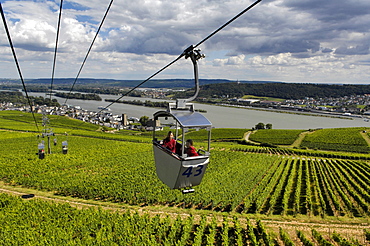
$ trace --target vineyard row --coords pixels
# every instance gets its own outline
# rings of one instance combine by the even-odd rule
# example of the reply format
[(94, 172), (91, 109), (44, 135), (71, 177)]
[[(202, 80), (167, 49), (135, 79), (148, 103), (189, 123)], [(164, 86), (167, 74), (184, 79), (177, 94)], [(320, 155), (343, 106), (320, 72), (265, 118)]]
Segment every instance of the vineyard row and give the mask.
[(290, 155), (303, 156), (311, 156), (313, 157), (332, 158), (348, 159), (353, 160), (370, 160), (370, 156), (369, 155), (353, 154), (347, 154), (335, 153), (316, 151), (311, 151), (313, 150), (307, 151), (298, 149), (284, 148), (261, 147), (241, 147), (235, 148), (236, 147), (232, 148), (233, 151), (237, 151), (255, 153), (273, 154), (280, 155), (285, 155), (292, 156)]
[(0, 193), (0, 220), (3, 224), (0, 228), (0, 244), (5, 246), (17, 244), (42, 245), (110, 245), (114, 244), (123, 245), (276, 245), (282, 242), (286, 245), (295, 245), (303, 243), (305, 245), (313, 245), (317, 242), (340, 242), (342, 246), (352, 243), (358, 245), (370, 243), (370, 232), (364, 229), (362, 238), (348, 238), (335, 232), (330, 235), (320, 233), (313, 228), (310, 233), (297, 230), (295, 234), (280, 228), (278, 233), (271, 231), (260, 221), (253, 223), (246, 218), (228, 217), (221, 219), (211, 216), (202, 216), (198, 218), (190, 215), (184, 217), (178, 216), (141, 214), (128, 211), (122, 213), (105, 211), (99, 208), (80, 209), (74, 208), (67, 204), (63, 204), (47, 202), (36, 199), (30, 200), (21, 200), (20, 198)]

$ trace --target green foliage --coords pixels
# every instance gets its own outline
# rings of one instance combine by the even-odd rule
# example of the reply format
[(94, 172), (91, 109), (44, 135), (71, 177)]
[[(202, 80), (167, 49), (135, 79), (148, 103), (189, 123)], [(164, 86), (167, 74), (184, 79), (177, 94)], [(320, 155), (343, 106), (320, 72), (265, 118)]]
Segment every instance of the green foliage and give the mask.
[(249, 219), (247, 221), (247, 229), (246, 233), (249, 239), (250, 243), (250, 245), (255, 246), (259, 245), (258, 244), (257, 237), (254, 232), (254, 229)]
[(292, 241), (287, 233), (280, 227), (279, 226), (279, 231), (280, 237), (283, 242), (285, 246), (293, 246), (295, 245), (293, 241)]
[[(0, 140), (4, 153), (0, 158), (0, 176), (5, 182), (41, 189), (56, 191), (61, 195), (69, 195), (89, 199), (96, 199), (139, 204), (146, 203), (150, 204), (172, 202), (179, 203), (184, 201), (184, 197), (177, 190), (170, 190), (156, 178), (155, 167), (150, 144), (87, 138), (85, 137), (68, 136), (68, 144), (69, 150), (68, 155), (63, 155), (61, 146), (57, 147), (52, 146), (53, 155), (47, 155), (44, 160), (39, 160), (36, 154), (38, 142), (34, 134), (26, 133), (2, 132)], [(214, 158), (206, 173), (202, 186), (197, 187), (197, 192), (185, 198), (185, 202), (192, 202), (196, 201), (206, 208), (210, 203), (212, 207), (236, 207), (247, 191), (252, 188), (256, 181), (254, 177), (260, 177), (269, 166), (269, 163), (278, 157), (274, 156), (267, 158), (263, 156), (255, 157), (249, 156), (246, 160), (246, 155), (240, 152), (234, 154), (223, 151), (217, 151), (213, 153)], [(240, 173), (248, 173), (250, 182), (245, 182), (245, 176)], [(265, 165), (256, 168), (253, 160)], [(60, 142), (66, 140), (63, 136)]]
[(15, 91), (11, 92), (4, 91), (0, 91), (0, 102), (7, 102), (15, 104), (16, 103), (21, 103), (25, 104), (27, 103), (27, 99), (23, 96), (22, 92)]
[[(5, 129), (23, 131), (38, 131), (36, 127), (35, 122), (31, 113), (24, 112), (18, 111), (0, 111), (0, 128)], [(59, 133), (70, 132), (78, 129), (79, 130), (95, 131), (100, 127), (93, 124), (83, 122), (78, 120), (63, 116), (48, 115), (49, 121), (49, 127), (53, 128), (55, 133)], [(36, 121), (39, 126), (40, 130), (42, 129), (42, 114), (35, 114)]]
[(267, 143), (277, 145), (290, 145), (296, 140), (300, 133), (304, 132), (304, 130), (284, 130), (270, 129), (267, 129), (263, 130), (259, 130), (255, 132), (249, 136), (250, 140), (257, 142), (263, 143)]
[[(251, 145), (247, 146), (243, 145), (243, 148), (239, 145), (229, 146), (233, 149), (231, 150), (240, 151), (254, 153), (265, 153), (269, 154), (288, 155), (294, 155), (314, 157), (331, 158), (336, 158), (356, 160), (370, 160), (370, 155), (366, 154), (346, 152), (321, 151), (305, 149), (288, 148), (280, 147), (282, 148), (276, 147), (262, 147), (261, 148), (262, 144), (257, 146), (255, 145)], [(238, 141), (243, 144), (243, 141)], [(214, 146), (217, 143), (213, 143)], [(222, 143), (225, 144), (227, 143)]]
[[(23, 96), (22, 92), (6, 92), (8, 91), (1, 92), (0, 90), (0, 102), (7, 102), (12, 103), (18, 105), (25, 105), (29, 106), (27, 98)], [(36, 97), (30, 96), (29, 98), (33, 105), (39, 105), (56, 106), (60, 106), (56, 99), (52, 99), (44, 97)]]
[(148, 121), (149, 121), (149, 117), (147, 116), (142, 116), (139, 121), (140, 122), (142, 126), (146, 126)]
[[(57, 126), (58, 131), (69, 129), (73, 133), (68, 136), (57, 135), (58, 145), (52, 148), (52, 154), (40, 160), (36, 154), (38, 144), (42, 139), (37, 139), (35, 133), (25, 132), (0, 131), (0, 143), (2, 150), (0, 157), (0, 179), (7, 184), (54, 192), (59, 195), (145, 206), (150, 205), (184, 206), (199, 209), (229, 212), (290, 215), (368, 217), (370, 213), (370, 164), (363, 161), (322, 158), (309, 158), (299, 152), (289, 152), (284, 149), (254, 148), (255, 152), (247, 152), (235, 150), (236, 143), (215, 142), (209, 165), (201, 185), (196, 187), (196, 192), (185, 196), (176, 190), (170, 190), (157, 179), (152, 152), (151, 134), (131, 131), (122, 131), (114, 134), (95, 131), (96, 126), (79, 122), (63, 117), (50, 117), (53, 124)], [(249, 223), (243, 228), (236, 219), (225, 218), (221, 226), (217, 226), (215, 221), (209, 223), (204, 219), (197, 224), (191, 219), (184, 220), (126, 214), (126, 220), (116, 220), (115, 215), (106, 215), (103, 211), (85, 210), (79, 215), (68, 208), (45, 208), (46, 205), (33, 205), (24, 201), (29, 210), (25, 209), (13, 199), (0, 197), (0, 222), (10, 213), (9, 225), (0, 228), (0, 245), (11, 245), (7, 241), (1, 242), (2, 238), (7, 238), (24, 240), (29, 236), (31, 245), (36, 239), (45, 240), (43, 236), (52, 237), (56, 244), (67, 244), (72, 239), (85, 244), (132, 244), (136, 242), (140, 245), (193, 245), (201, 241), (210, 245), (224, 242), (255, 245), (262, 243), (268, 245), (275, 240), (266, 230), (260, 220), (255, 228)], [(32, 127), (32, 116), (19, 112), (0, 112), (0, 121), (2, 126), (25, 129)], [(213, 136), (240, 138), (245, 133), (244, 129), (214, 129)], [(60, 142), (68, 140), (69, 151), (67, 155), (62, 154)], [(59, 220), (48, 213), (52, 210), (62, 215)], [(123, 228), (116, 226), (113, 233), (112, 223), (125, 224)], [(71, 223), (63, 222), (65, 214), (69, 214)], [(282, 233), (281, 237), (289, 245), (289, 238)], [(32, 228), (23, 236), (18, 234), (28, 228)], [(52, 225), (52, 221), (61, 221), (62, 224)], [(188, 132), (189, 135), (197, 136), (198, 132)], [(71, 224), (68, 228), (64, 229), (64, 224)], [(37, 215), (27, 215), (33, 211)], [(79, 227), (77, 223), (86, 223)], [(109, 216), (108, 223), (104, 216)], [(37, 224), (29, 224), (33, 221)]]
[(265, 129), (265, 124), (261, 122), (259, 123), (255, 126), (255, 129), (260, 130), (261, 129)]
[[(242, 139), (244, 135), (247, 131), (246, 129), (230, 128), (216, 128), (211, 130), (211, 138), (213, 141), (226, 140), (237, 140)], [(206, 130), (201, 130), (197, 131), (193, 131), (186, 134), (187, 137), (192, 139), (195, 141), (204, 141), (208, 140), (208, 135)]]
[[(200, 186), (196, 187), (196, 192), (185, 197), (176, 190), (170, 190), (156, 178), (155, 168), (149, 136), (147, 143), (144, 136), (137, 136), (92, 132), (90, 137), (64, 136), (57, 136), (59, 145), (52, 147), (52, 155), (46, 155), (45, 160), (39, 160), (37, 154), (37, 143), (44, 139), (37, 139), (34, 133), (29, 133), (2, 131), (0, 135), (0, 143), (3, 153), (0, 157), (0, 178), (7, 183), (33, 188), (54, 191), (58, 194), (90, 199), (128, 203), (133, 205), (148, 204), (181, 204), (197, 204), (197, 209), (209, 209), (227, 211), (237, 210), (242, 213), (256, 213), (267, 214), (282, 213), (312, 215), (329, 215), (368, 216), (369, 212), (366, 208), (370, 205), (370, 168), (368, 163), (349, 160), (312, 159), (304, 158), (287, 158), (281, 155), (270, 153), (266, 154), (224, 150), (224, 143), (212, 151), (211, 162)], [(61, 142), (68, 140), (69, 151), (67, 155), (62, 154)], [(115, 141), (120, 138), (130, 141)], [(308, 193), (307, 187), (311, 187)]]
[(270, 236), (267, 231), (264, 225), (261, 221), (262, 220), (257, 220), (257, 227), (258, 233), (264, 244), (264, 245), (268, 246), (273, 245), (273, 243)]
[(326, 246), (333, 246), (333, 244), (331, 243), (322, 236), (317, 230), (313, 229), (312, 230), (312, 234), (314, 238), (318, 241), (319, 245)]
[(63, 98), (73, 99), (88, 100), (102, 101), (102, 99), (99, 95), (95, 94), (87, 93), (88, 94), (76, 93), (68, 93), (59, 92), (55, 93), (55, 96)]
[(370, 149), (367, 143), (361, 135), (360, 132), (365, 130), (367, 128), (337, 128), (335, 129), (323, 129), (317, 130), (311, 134), (308, 134), (304, 139), (301, 144), (302, 147), (306, 147), (312, 149), (328, 150), (339, 151), (353, 152), (364, 153), (370, 153)]
[(343, 246), (353, 246), (358, 245), (360, 244), (355, 244), (350, 242), (344, 238), (339, 234), (335, 232), (334, 232), (332, 236), (333, 240), (336, 242), (337, 242), (338, 245)]
[(76, 245), (113, 244), (126, 245), (132, 242), (144, 245), (160, 244), (162, 239), (152, 237), (151, 233), (162, 228), (162, 222), (165, 227), (166, 232), (171, 225), (164, 219), (150, 218), (136, 214), (124, 213), (126, 214), (110, 213), (106, 212), (100, 209), (77, 209), (64, 204), (53, 204), (36, 200), (26, 201), (0, 194), (1, 203), (6, 205), (0, 210), (0, 217), (2, 222), (2, 226), (0, 230), (1, 237), (0, 238), (1, 245), (7, 245), (22, 244), (26, 242), (30, 245), (50, 244), (53, 245)]
[[(105, 101), (110, 102), (128, 104), (142, 106), (150, 107), (167, 108), (168, 106), (168, 102), (166, 101), (156, 101), (144, 100), (146, 101), (138, 100), (118, 100), (118, 101), (114, 99), (105, 99)], [(132, 96), (131, 94), (130, 96)]]
[(206, 97), (210, 98), (215, 97), (222, 97), (227, 95), (231, 98), (236, 97), (242, 98), (245, 95), (252, 95), (260, 97), (271, 97), (287, 99), (302, 99), (306, 97), (320, 98), (329, 97), (339, 97), (351, 95), (358, 95), (367, 94), (370, 89), (370, 85), (340, 85), (318, 84), (277, 83), (238, 83), (235, 82), (231, 83), (222, 83), (205, 85), (201, 86), (199, 97)]
[(314, 246), (315, 244), (308, 239), (307, 238), (302, 231), (297, 230), (296, 232), (298, 237), (301, 241), (304, 246)]
[(367, 229), (364, 230), (365, 236), (366, 241), (370, 242), (370, 230), (365, 230)]
[(366, 240), (369, 242), (370, 242), (370, 230), (366, 230), (366, 228), (364, 231)]
[[(0, 179), (9, 184), (52, 191), (60, 195), (66, 195), (89, 199), (120, 202), (136, 205), (149, 204), (192, 204), (199, 209), (211, 209), (217, 211), (236, 211), (244, 213), (277, 214), (327, 216), (369, 216), (370, 192), (370, 168), (368, 163), (361, 161), (306, 157), (310, 152), (292, 152), (282, 149), (247, 147), (254, 152), (246, 152), (242, 149), (235, 149), (236, 143), (214, 142), (210, 162), (201, 185), (197, 187), (195, 193), (184, 196), (176, 190), (170, 190), (157, 179), (151, 143), (151, 133), (128, 131), (122, 131), (118, 133), (105, 133), (87, 129), (96, 125), (84, 124), (80, 125), (64, 117), (56, 117), (54, 123), (67, 128), (69, 123), (75, 127), (68, 136), (56, 135), (59, 145), (51, 147), (52, 155), (46, 155), (45, 160), (39, 160), (37, 154), (37, 144), (46, 139), (36, 139), (36, 133), (1, 131), (0, 142), (3, 153), (0, 157)], [(22, 112), (1, 112), (0, 122), (14, 122), (13, 127), (19, 126), (22, 130), (30, 127), (30, 115), (21, 116)], [(235, 137), (243, 135), (244, 130), (224, 129), (215, 129), (215, 135)], [(63, 155), (60, 143), (68, 140), (68, 155)], [(191, 131), (188, 135), (200, 133)], [(199, 140), (197, 148), (203, 144)], [(60, 132), (66, 128), (57, 128)]]
[(248, 239), (244, 238), (246, 244), (257, 245), (255, 239), (257, 230), (249, 223), (243, 226), (235, 216), (232, 225), (226, 216), (219, 222), (223, 225), (218, 227), (215, 218), (208, 222), (206, 216), (202, 216), (200, 222), (195, 222), (193, 217), (189, 216), (184, 219), (179, 216), (172, 219), (170, 215), (164, 216), (134, 213), (128, 210), (124, 212), (112, 212), (101, 209), (89, 208), (77, 209), (65, 203), (58, 203), (42, 201), (37, 199), (27, 200), (5, 194), (0, 193), (0, 220), (1, 224), (0, 231), (0, 245), (74, 245), (231, 245), (231, 241), (238, 243), (232, 245), (244, 245), (242, 232), (248, 231)]
[[(107, 133), (103, 131), (111, 130), (110, 128), (104, 127), (63, 116), (49, 115), (49, 122), (48, 126), (52, 129), (55, 134), (60, 135), (60, 134), (65, 135), (66, 133), (69, 135), (90, 137), (104, 139), (137, 142), (150, 142), (152, 137), (152, 132), (143, 133), (143, 132), (124, 130), (112, 133), (112, 132)], [(39, 129), (37, 129), (33, 119), (32, 114), (18, 111), (0, 111), (0, 129), (5, 129), (19, 131), (23, 131), (38, 132), (42, 130), (42, 114), (35, 114)]]

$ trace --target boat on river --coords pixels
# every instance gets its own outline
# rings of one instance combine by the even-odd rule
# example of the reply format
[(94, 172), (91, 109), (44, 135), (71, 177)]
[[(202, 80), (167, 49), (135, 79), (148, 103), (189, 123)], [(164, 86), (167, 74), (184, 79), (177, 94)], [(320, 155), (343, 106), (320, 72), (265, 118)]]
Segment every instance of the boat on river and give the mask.
[(107, 107), (99, 106), (98, 105), (98, 109), (102, 110), (111, 111), (111, 109)]

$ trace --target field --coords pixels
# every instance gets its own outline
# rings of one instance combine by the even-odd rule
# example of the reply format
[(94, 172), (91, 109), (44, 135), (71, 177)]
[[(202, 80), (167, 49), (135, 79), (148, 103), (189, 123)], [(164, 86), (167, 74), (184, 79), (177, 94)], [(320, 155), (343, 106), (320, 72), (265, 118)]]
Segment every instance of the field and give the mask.
[(307, 135), (302, 142), (301, 146), (313, 149), (331, 150), (338, 151), (356, 152), (361, 153), (370, 153), (369, 145), (364, 138), (360, 133), (364, 130), (366, 133), (366, 128), (343, 128), (341, 129), (321, 129), (316, 131), (312, 134)]
[(302, 130), (281, 130), (267, 129), (263, 129), (257, 131), (250, 135), (249, 139), (256, 142), (267, 143), (274, 145), (291, 145), (298, 137), (300, 133), (305, 132)]
[(273, 145), (291, 145), (296, 142), (297, 147), (304, 149), (324, 150), (360, 153), (370, 153), (370, 149), (369, 145), (370, 140), (367, 131), (369, 129), (362, 127), (358, 127), (356, 128), (318, 129), (305, 131), (299, 130), (271, 130), (273, 129), (265, 130), (265, 129), (252, 132), (249, 137), (249, 139), (255, 142), (263, 143)]
[[(216, 129), (218, 128), (212, 130), (212, 132), (211, 137), (212, 141), (230, 141), (235, 140), (242, 139), (247, 130), (243, 129), (229, 128)], [(203, 141), (207, 140), (206, 136), (207, 138), (206, 130), (200, 130), (198, 131), (194, 131), (187, 134), (189, 138), (193, 139), (195, 141)]]
[[(317, 151), (251, 146), (241, 145), (231, 139), (240, 140), (247, 130), (239, 129), (214, 129), (211, 162), (200, 186), (195, 187), (195, 193), (184, 195), (177, 190), (170, 190), (156, 178), (154, 159), (152, 155), (151, 132), (123, 131), (119, 133), (109, 133), (100, 131), (98, 126), (85, 124), (64, 118), (60, 121), (55, 116), (53, 129), (57, 132), (57, 146), (52, 146), (52, 153), (41, 160), (36, 155), (37, 145), (42, 139), (37, 137), (32, 120), (27, 114), (19, 118), (14, 112), (0, 112), (0, 144), (2, 151), (0, 158), (0, 176), (4, 190), (22, 189), (44, 192), (45, 196), (70, 200), (77, 199), (87, 204), (97, 204), (101, 207), (115, 206), (115, 213), (93, 209), (76, 209), (59, 202), (51, 203), (36, 199), (24, 200), (0, 194), (0, 208), (1, 221), (8, 224), (0, 230), (0, 238), (5, 238), (1, 245), (8, 245), (14, 238), (36, 240), (41, 236), (56, 243), (77, 240), (82, 244), (104, 243), (108, 244), (209, 245), (235, 244), (270, 245), (276, 244), (287, 245), (291, 241), (297, 245), (306, 240), (318, 245), (320, 240), (327, 240), (334, 245), (341, 245), (334, 240), (339, 240), (365, 245), (369, 243), (365, 229), (369, 227), (370, 209), (370, 167), (365, 154), (341, 155), (327, 152), (320, 156), (315, 156)], [(201, 131), (188, 133), (191, 138), (195, 139), (197, 148), (202, 145)], [(62, 154), (61, 142), (68, 140), (68, 154)], [(283, 223), (287, 220), (295, 222), (296, 227), (290, 227)], [(20, 235), (22, 228), (29, 228), (28, 234)], [(336, 233), (326, 229), (331, 227), (337, 229)], [(55, 214), (63, 215), (57, 220)], [(300, 222), (306, 226), (300, 229)], [(341, 134), (350, 134), (343, 130)], [(43, 216), (41, 211), (47, 211)], [(67, 129), (68, 135), (63, 134)]]
[(361, 241), (365, 242), (370, 232), (366, 229), (362, 229), (364, 239), (347, 239), (335, 232), (329, 233), (318, 231), (317, 224), (307, 232), (302, 231), (298, 226), (293, 229), (293, 238), (288, 233), (289, 227), (281, 224), (276, 232), (268, 231), (266, 225), (270, 222), (265, 223), (260, 220), (252, 221), (247, 218), (242, 218), (235, 216), (231, 217), (224, 215), (177, 215), (169, 213), (164, 215), (149, 213), (140, 213), (129, 210), (116, 209), (112, 212), (97, 208), (75, 208), (65, 203), (43, 201), (39, 199), (26, 200), (5, 194), (0, 194), (0, 220), (2, 224), (0, 231), (0, 245), (14, 245), (15, 243), (31, 245), (293, 245), (297, 242), (303, 242), (307, 245), (314, 245), (314, 241), (326, 246), (331, 241), (339, 242), (338, 245), (360, 245)]

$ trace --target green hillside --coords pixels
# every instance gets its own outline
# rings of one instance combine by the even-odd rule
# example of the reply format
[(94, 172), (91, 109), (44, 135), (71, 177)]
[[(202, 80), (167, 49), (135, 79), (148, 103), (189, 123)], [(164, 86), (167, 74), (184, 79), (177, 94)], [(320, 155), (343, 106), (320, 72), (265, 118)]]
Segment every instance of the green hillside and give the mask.
[[(2, 150), (0, 157), (0, 172), (1, 186), (7, 190), (22, 189), (41, 193), (53, 198), (76, 199), (82, 203), (125, 208), (134, 211), (147, 211), (147, 214), (125, 212), (125, 217), (105, 211), (92, 209), (81, 211), (72, 208), (31, 199), (26, 201), (3, 195), (0, 196), (0, 217), (2, 222), (7, 221), (7, 226), (0, 228), (1, 244), (5, 245), (18, 237), (23, 241), (26, 237), (19, 234), (20, 228), (27, 228), (30, 244), (40, 237), (50, 237), (53, 242), (69, 242), (75, 238), (83, 244), (105, 243), (110, 246), (115, 243), (169, 245), (220, 245), (225, 244), (242, 245), (256, 242), (292, 240), (297, 244), (305, 240), (317, 241), (320, 236), (334, 242), (334, 236), (321, 230), (318, 234), (311, 230), (317, 228), (346, 228), (350, 225), (356, 225), (356, 233), (347, 234), (342, 229), (338, 229), (338, 237), (350, 242), (359, 241), (362, 245), (366, 244), (364, 231), (370, 218), (370, 165), (366, 158), (367, 154), (324, 152), (317, 156), (318, 150), (258, 147), (238, 144), (247, 130), (239, 129), (214, 129), (211, 159), (201, 185), (195, 187), (195, 193), (185, 195), (177, 190), (170, 190), (156, 176), (150, 132), (124, 131), (114, 133), (101, 131), (99, 127), (64, 117), (50, 117), (50, 125), (56, 132), (57, 144), (41, 161), (37, 154), (37, 144), (46, 139), (37, 138), (38, 132), (31, 115), (21, 112), (1, 111), (0, 116), (0, 143)], [(304, 231), (300, 233), (290, 227), (280, 229), (268, 220), (291, 220), (302, 223), (307, 223)], [(343, 136), (357, 132), (361, 129), (333, 129), (330, 135)], [(269, 142), (266, 132), (276, 141), (278, 135), (283, 136), (282, 132), (266, 130), (264, 134), (264, 142)], [(203, 144), (198, 132), (187, 133), (196, 141), (195, 148)], [(289, 131), (284, 141), (291, 143), (298, 132)], [(68, 154), (62, 154), (61, 141), (68, 141)], [(185, 214), (187, 219), (181, 219), (176, 215)], [(157, 213), (173, 215), (155, 217)], [(323, 134), (321, 130), (308, 135)], [(63, 215), (56, 221), (55, 213)], [(265, 219), (263, 223), (256, 223), (261, 218)], [(254, 222), (247, 222), (250, 217)], [(323, 224), (309, 224), (314, 222)]]
[(304, 132), (304, 130), (288, 130), (268, 129), (263, 129), (257, 131), (250, 135), (249, 139), (256, 142), (264, 143), (268, 143), (274, 145), (290, 145), (294, 143), (294, 142), (298, 137), (300, 133)]
[(280, 146), (291, 146), (296, 148), (318, 150), (360, 153), (364, 153), (366, 154), (370, 153), (370, 139), (367, 131), (370, 129), (363, 127), (356, 127), (352, 128), (344, 128), (322, 129), (311, 130), (307, 131), (301, 130), (282, 130), (264, 129), (251, 132), (249, 136), (249, 140), (259, 143)]
[(287, 99), (302, 99), (308, 97), (318, 98), (331, 97), (340, 97), (352, 95), (359, 95), (368, 94), (370, 91), (370, 85), (349, 85), (351, 84), (343, 85), (322, 84), (286, 83), (239, 83), (236, 82), (232, 83), (223, 83), (202, 85), (199, 96), (209, 98), (227, 96), (231, 98), (236, 97), (242, 97), (246, 95), (252, 95), (260, 97), (271, 97)]
[(363, 153), (369, 153), (370, 151), (369, 145), (365, 138), (366, 136), (361, 135), (361, 132), (366, 132), (367, 128), (343, 128), (341, 129), (322, 129), (314, 131), (312, 134), (308, 134), (303, 140), (301, 146), (313, 149), (331, 150), (338, 151), (354, 152)]

